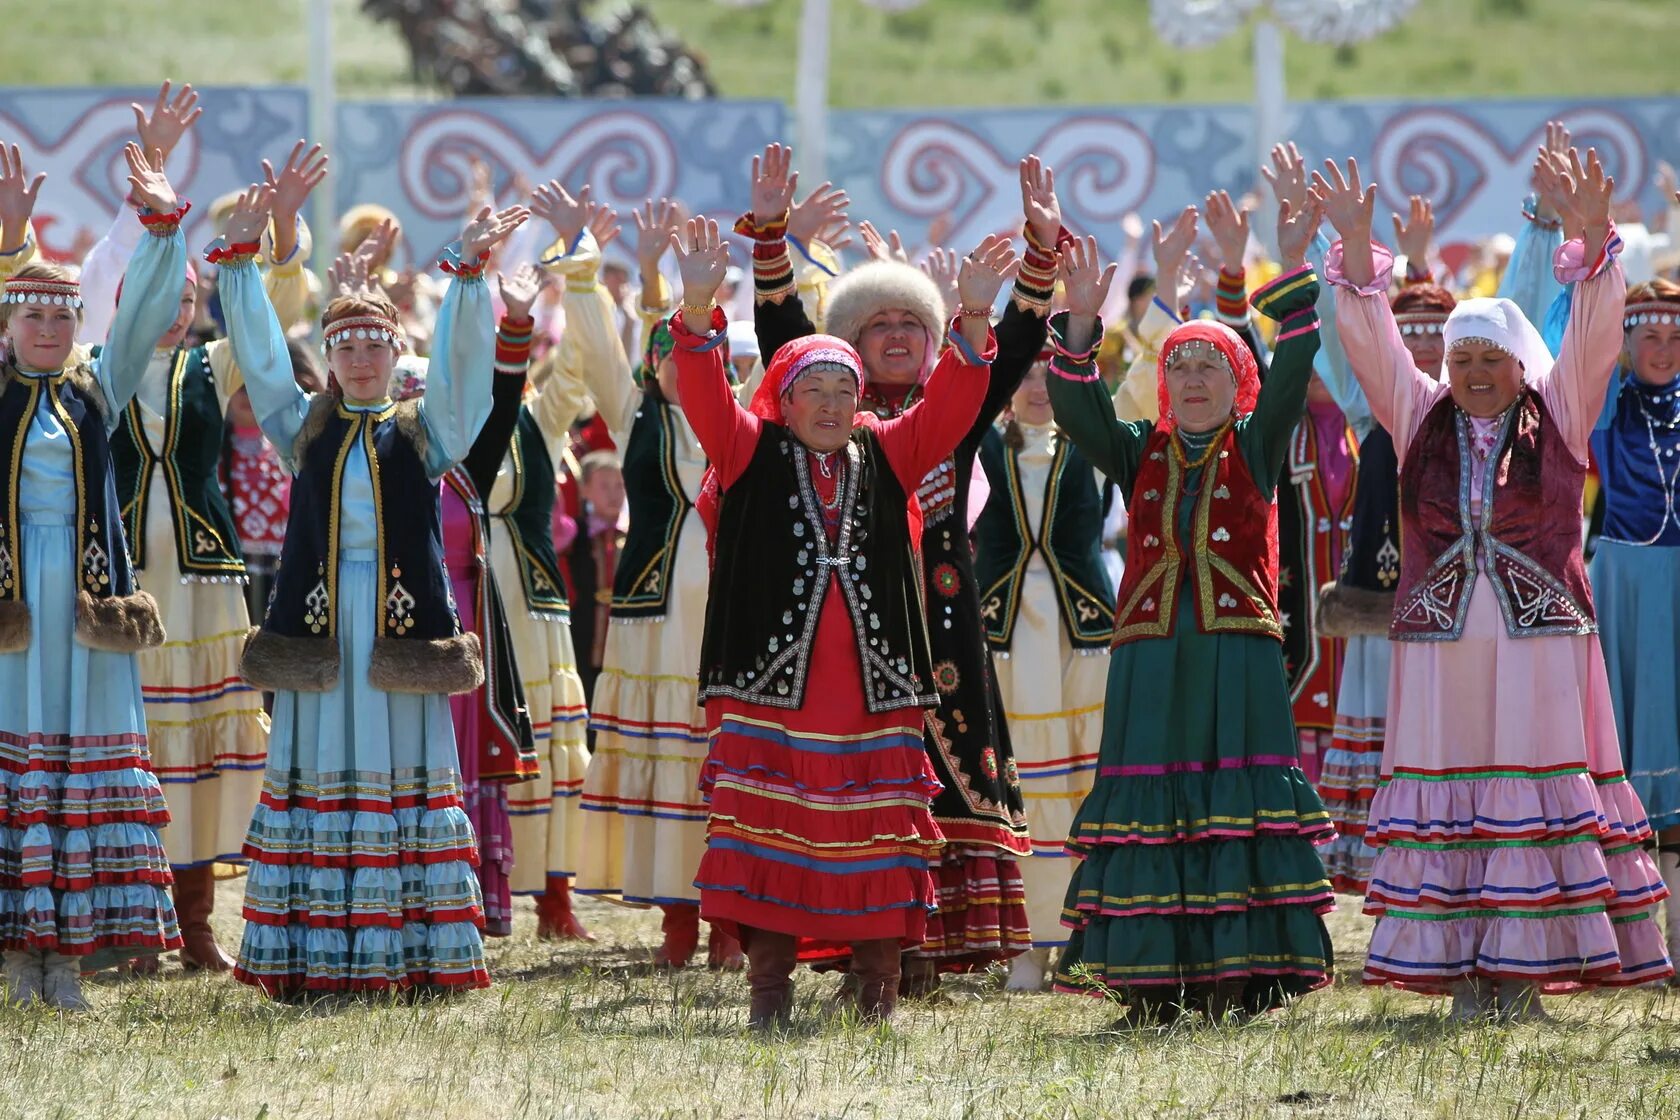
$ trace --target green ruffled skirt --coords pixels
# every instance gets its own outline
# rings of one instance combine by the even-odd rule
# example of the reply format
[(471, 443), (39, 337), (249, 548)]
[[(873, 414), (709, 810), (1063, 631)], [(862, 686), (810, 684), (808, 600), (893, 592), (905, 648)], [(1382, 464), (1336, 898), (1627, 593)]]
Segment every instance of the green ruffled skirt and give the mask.
[(1329, 982), (1334, 958), (1322, 915), (1333, 907), (1331, 888), (1315, 845), (1330, 840), (1332, 825), (1314, 789), (1301, 773), (1280, 643), (1270, 637), (1200, 632), (1190, 597), (1183, 596), (1173, 636), (1118, 646), (1111, 658), (1098, 778), (1075, 818), (1067, 848), (1081, 860), (1066, 897), (1062, 921), (1073, 931), (1055, 974), (1058, 990), (1083, 992), (1145, 988), (1158, 997), (1189, 997), (1213, 984), (1241, 984), (1240, 1005), (1256, 1013)]

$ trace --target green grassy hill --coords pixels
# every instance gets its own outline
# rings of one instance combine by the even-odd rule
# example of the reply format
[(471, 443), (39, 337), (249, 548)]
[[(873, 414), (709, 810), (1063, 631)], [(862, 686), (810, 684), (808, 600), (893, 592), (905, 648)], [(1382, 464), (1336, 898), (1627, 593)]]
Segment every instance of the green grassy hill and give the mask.
[[(1173, 51), (1155, 37), (1147, 21), (1147, 0), (930, 0), (907, 13), (883, 13), (857, 0), (835, 0), (833, 100), (837, 106), (1096, 104), (1247, 100), (1252, 81), (1246, 32), (1204, 52)], [(1673, 50), (1680, 39), (1680, 0), (1421, 0), (1408, 23), (1381, 39), (1344, 49), (1290, 41), (1287, 67), (1291, 93), (1296, 98), (1671, 95), (1680, 91)], [(49, 4), (7, 3), (5, 84), (151, 84), (166, 75), (207, 84), (302, 82), (308, 70), (303, 0), (62, 0)], [(766, 98), (792, 97), (799, 0), (775, 0), (747, 10), (715, 0), (639, 0), (708, 58), (714, 78), (725, 95)], [(393, 26), (369, 21), (356, 0), (336, 0), (336, 69), (344, 95), (428, 94), (410, 83), (406, 47)]]

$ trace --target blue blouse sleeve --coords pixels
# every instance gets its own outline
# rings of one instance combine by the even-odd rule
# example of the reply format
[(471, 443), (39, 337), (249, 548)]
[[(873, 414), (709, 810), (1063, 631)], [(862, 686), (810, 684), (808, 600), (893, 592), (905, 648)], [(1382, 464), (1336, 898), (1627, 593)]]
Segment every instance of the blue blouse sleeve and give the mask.
[(138, 389), (154, 349), (178, 315), (183, 287), (186, 281), (186, 252), (184, 238), (178, 227), (167, 235), (146, 235), (130, 259), (123, 278), (121, 296), (104, 346), (94, 363), (94, 372), (110, 406), (107, 413), (111, 430), (121, 421), (123, 411)]
[(1525, 207), (1525, 213), (1529, 218), (1517, 240), (1496, 295), (1514, 301), (1531, 322), (1539, 323), (1564, 287), (1554, 275), (1554, 255), (1563, 242), (1560, 230), (1533, 220)]
[(218, 270), (218, 289), (234, 359), (242, 373), (254, 413), (264, 433), (289, 471), (297, 468), (291, 460), (291, 450), (307, 413), (309, 400), (295, 382), (286, 339), (266, 291), (264, 276), (253, 260), (238, 263), (224, 262)]
[[(1319, 349), (1314, 358), (1314, 368), (1358, 439), (1362, 440), (1376, 425), (1363, 390), (1353, 372), (1345, 350), (1340, 342), (1333, 286), (1326, 284), (1320, 288), (1315, 307), (1319, 320)], [(1307, 261), (1317, 276), (1325, 275), (1325, 261), (1330, 249), (1330, 241), (1318, 231), (1307, 251)]]
[(418, 408), (428, 436), (427, 468), (432, 478), (440, 478), (469, 452), (491, 409), (495, 334), (492, 304), (487, 283), (480, 277), (457, 276), (452, 282), (439, 309), (424, 393)]

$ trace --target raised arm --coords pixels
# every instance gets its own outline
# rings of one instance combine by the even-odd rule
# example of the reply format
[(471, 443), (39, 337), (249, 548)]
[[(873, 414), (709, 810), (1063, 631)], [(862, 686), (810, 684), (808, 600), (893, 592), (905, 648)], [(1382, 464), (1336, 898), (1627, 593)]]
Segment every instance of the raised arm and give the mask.
[(752, 163), (752, 198), (750, 211), (737, 221), (734, 232), (753, 240), (754, 322), (766, 368), (782, 345), (796, 338), (817, 333), (817, 328), (808, 316), (800, 298), (786, 240), (798, 175), (791, 171), (792, 149), (773, 142)]
[(463, 467), (481, 496), (488, 497), (511, 443), (523, 405), (534, 323), (531, 317), (531, 308), (541, 290), (544, 275), (530, 264), (514, 270), (511, 276), (499, 272), (497, 278), (504, 314), (496, 334), (492, 400), (489, 415), (462, 462)]
[(309, 301), (309, 290), (305, 268), (312, 246), (308, 227), (300, 215), (312, 191), (326, 178), (329, 159), (318, 144), (306, 147), (307, 141), (298, 140), (278, 174), (267, 159), (262, 161), (266, 184), (273, 191), (274, 201), (271, 224), (267, 232), (270, 266), (266, 282), (270, 299), (283, 326), (289, 328), (304, 319)]
[(672, 244), (677, 252), (682, 281), (681, 307), (672, 320), (671, 329), (683, 412), (725, 489), (738, 479), (751, 460), (760, 430), (760, 419), (740, 406), (731, 393), (722, 348), (727, 337), (725, 313), (714, 301), (727, 269), (727, 253), (715, 221), (691, 218), (681, 233), (672, 233)]
[(432, 478), (439, 478), (467, 454), (490, 413), (495, 335), (491, 295), (481, 272), (493, 246), (513, 232), (530, 214), (521, 206), (494, 213), (486, 206), (466, 229), (459, 244), (446, 249), (443, 267), (454, 275), (438, 313), (430, 356), (426, 390), (418, 406), (428, 436), (427, 467)]
[(182, 288), (186, 277), (186, 250), (179, 223), (189, 206), (181, 204), (161, 168), (161, 158), (147, 156), (132, 142), (125, 149), (134, 196), (144, 207), (139, 218), (150, 236), (143, 237), (124, 274), (122, 294), (106, 342), (94, 366), (109, 405), (108, 423), (114, 427), (139, 385), (157, 342), (168, 330), (179, 311)]

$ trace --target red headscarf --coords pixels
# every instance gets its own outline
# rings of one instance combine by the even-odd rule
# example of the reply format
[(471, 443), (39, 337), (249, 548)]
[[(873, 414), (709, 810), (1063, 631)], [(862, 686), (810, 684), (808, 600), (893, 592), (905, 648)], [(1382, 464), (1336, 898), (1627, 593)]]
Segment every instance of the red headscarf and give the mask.
[(1258, 365), (1250, 349), (1237, 332), (1222, 323), (1199, 319), (1180, 324), (1171, 331), (1160, 348), (1157, 363), (1158, 389), (1158, 430), (1171, 430), (1177, 426), (1177, 419), (1171, 409), (1166, 382), (1166, 371), (1174, 351), (1185, 343), (1200, 342), (1210, 344), (1223, 356), (1235, 382), (1234, 413), (1238, 418), (1252, 413), (1257, 401), (1259, 389)]

